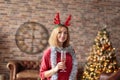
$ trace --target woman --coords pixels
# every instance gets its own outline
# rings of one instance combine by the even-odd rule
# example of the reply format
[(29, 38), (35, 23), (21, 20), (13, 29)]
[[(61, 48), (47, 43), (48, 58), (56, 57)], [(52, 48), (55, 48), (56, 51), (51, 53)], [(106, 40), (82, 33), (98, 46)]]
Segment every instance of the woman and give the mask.
[[(46, 49), (43, 55), (41, 64), (40, 69), (40, 77), (42, 80), (46, 79), (47, 80), (75, 80), (77, 72), (77, 61), (76, 56), (73, 49), (69, 44), (69, 39), (70, 39), (68, 27), (71, 16), (70, 15), (66, 22), (66, 23), (62, 25), (61, 23), (60, 25), (59, 13), (58, 13), (55, 19), (55, 24), (57, 24), (53, 30), (49, 39), (50, 48)], [(63, 54), (64, 54), (66, 58), (65, 61), (61, 61), (62, 55)]]

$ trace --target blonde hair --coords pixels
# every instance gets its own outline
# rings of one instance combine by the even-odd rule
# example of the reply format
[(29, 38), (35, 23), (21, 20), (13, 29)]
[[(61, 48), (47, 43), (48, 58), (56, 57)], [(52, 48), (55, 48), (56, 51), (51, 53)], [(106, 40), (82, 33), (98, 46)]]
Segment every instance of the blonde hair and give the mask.
[(50, 46), (59, 47), (60, 47), (60, 43), (58, 41), (57, 37), (58, 33), (62, 27), (65, 27), (67, 30), (67, 40), (63, 43), (63, 47), (68, 47), (69, 45), (70, 38), (69, 31), (68, 27), (67, 27), (63, 25), (57, 25), (59, 26), (55, 27), (51, 33), (49, 40), (50, 41), (48, 41)]

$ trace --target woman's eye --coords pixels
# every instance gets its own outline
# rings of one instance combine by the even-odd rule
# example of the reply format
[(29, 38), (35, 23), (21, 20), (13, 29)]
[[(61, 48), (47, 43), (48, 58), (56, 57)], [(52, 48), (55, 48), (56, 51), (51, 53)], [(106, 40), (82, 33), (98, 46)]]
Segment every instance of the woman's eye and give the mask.
[(67, 34), (67, 32), (64, 32), (64, 34)]
[(62, 32), (57, 32), (60, 33)]

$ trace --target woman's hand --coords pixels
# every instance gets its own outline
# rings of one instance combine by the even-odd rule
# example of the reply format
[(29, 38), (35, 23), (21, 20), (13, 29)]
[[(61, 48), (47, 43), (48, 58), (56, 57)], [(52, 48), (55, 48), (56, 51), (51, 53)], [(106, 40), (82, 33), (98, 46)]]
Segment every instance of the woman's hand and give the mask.
[(55, 68), (52, 68), (52, 69), (45, 72), (44, 75), (45, 77), (49, 77), (56, 73), (57, 71), (58, 73), (58, 70), (62, 69), (66, 69), (65, 64), (65, 62), (58, 62)]
[(66, 69), (65, 62), (58, 62), (55, 68), (54, 69), (55, 73), (56, 72), (61, 69)]

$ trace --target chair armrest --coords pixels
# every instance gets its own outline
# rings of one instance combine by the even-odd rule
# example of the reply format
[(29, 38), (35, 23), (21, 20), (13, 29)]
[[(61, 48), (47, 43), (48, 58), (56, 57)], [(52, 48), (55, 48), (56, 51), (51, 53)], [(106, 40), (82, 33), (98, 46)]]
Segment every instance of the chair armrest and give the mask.
[(120, 80), (120, 69), (118, 69), (118, 71), (113, 73), (110, 77), (109, 80)]
[(113, 73), (108, 73), (102, 72), (100, 75), (100, 79), (98, 80), (109, 80), (109, 79), (112, 74)]
[(110, 73), (102, 73), (100, 76), (100, 80), (120, 80), (120, 68), (118, 71)]
[(14, 80), (16, 77), (16, 73), (18, 72), (18, 68), (16, 67), (18, 67), (18, 63), (15, 61), (10, 61), (7, 63), (7, 67), (10, 71), (10, 80)]

